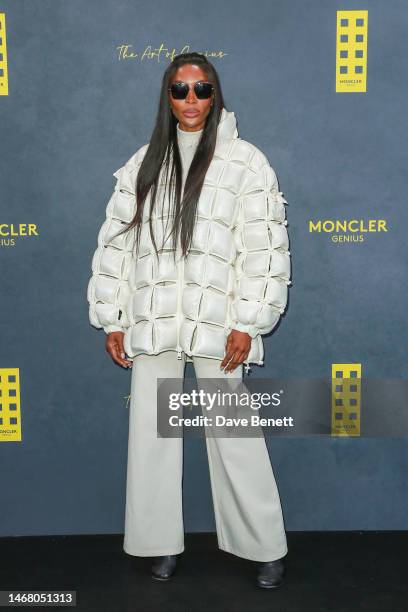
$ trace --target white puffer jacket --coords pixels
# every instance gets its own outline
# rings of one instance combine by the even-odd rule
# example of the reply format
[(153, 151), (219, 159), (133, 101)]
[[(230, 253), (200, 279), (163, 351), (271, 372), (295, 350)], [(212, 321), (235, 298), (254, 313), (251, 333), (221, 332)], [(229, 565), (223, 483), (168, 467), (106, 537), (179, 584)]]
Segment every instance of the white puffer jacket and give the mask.
[[(149, 145), (144, 145), (114, 174), (117, 182), (106, 209), (106, 218), (99, 232), (98, 245), (92, 260), (92, 274), (88, 286), (89, 318), (92, 325), (107, 332), (124, 331), (124, 349), (131, 360), (141, 353), (154, 354), (173, 349), (180, 359), (183, 350), (187, 356), (201, 356), (218, 359), (224, 358), (227, 337), (232, 329), (246, 332), (252, 337), (251, 350), (245, 363), (262, 364), (264, 355), (262, 335), (272, 331), (285, 309), (291, 270), (289, 244), (284, 207), (287, 203), (278, 187), (277, 177), (266, 156), (254, 145), (239, 138), (234, 113), (223, 109), (218, 127), (215, 153), (206, 175), (198, 204), (197, 219), (190, 251), (184, 260), (179, 246), (175, 265), (171, 248), (171, 239), (167, 240), (157, 262), (149, 231), (148, 216), (150, 194), (146, 199), (138, 258), (133, 251), (134, 229), (116, 238), (116, 233), (133, 218), (136, 210), (135, 188), (138, 170)], [(161, 246), (163, 238), (162, 218), (154, 218), (154, 233), (157, 245)], [(165, 228), (170, 203), (166, 200), (163, 214)], [(171, 226), (171, 218), (165, 234)]]

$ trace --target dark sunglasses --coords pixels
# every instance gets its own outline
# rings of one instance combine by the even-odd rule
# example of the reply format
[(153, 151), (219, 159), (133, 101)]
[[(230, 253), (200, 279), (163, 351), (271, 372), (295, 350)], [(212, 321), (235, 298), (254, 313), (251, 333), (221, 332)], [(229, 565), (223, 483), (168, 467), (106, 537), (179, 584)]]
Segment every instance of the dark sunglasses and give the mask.
[[(199, 81), (194, 84), (194, 90), (195, 94), (198, 99), (209, 99), (213, 92), (214, 88), (213, 84), (208, 82), (203, 81)], [(168, 89), (171, 93), (172, 97), (179, 100), (186, 98), (189, 92), (189, 85), (184, 82), (176, 82), (171, 85)]]

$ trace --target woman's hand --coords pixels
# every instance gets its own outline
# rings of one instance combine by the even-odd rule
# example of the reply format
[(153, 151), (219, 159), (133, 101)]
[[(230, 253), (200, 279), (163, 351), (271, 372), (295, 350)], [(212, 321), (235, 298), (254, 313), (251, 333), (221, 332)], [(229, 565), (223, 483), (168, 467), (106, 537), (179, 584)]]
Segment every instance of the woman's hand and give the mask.
[(133, 362), (125, 359), (125, 353), (123, 341), (124, 341), (124, 333), (119, 331), (108, 333), (106, 340), (106, 350), (112, 358), (114, 362), (126, 368), (130, 367), (131, 369)]
[(249, 354), (251, 346), (252, 339), (250, 335), (244, 332), (241, 332), (237, 330), (232, 330), (227, 339), (226, 350), (226, 354), (223, 360), (222, 360), (220, 368), (226, 372), (233, 371), (239, 364), (243, 363)]

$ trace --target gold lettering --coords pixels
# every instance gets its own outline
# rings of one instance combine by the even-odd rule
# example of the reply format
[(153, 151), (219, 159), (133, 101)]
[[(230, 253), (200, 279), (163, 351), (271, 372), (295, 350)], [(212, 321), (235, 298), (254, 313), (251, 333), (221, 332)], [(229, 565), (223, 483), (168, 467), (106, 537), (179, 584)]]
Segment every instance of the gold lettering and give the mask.
[(327, 220), (323, 222), (323, 231), (328, 232), (332, 232), (334, 229), (334, 225), (333, 221), (329, 220)]
[(134, 51), (129, 51), (129, 48), (133, 46), (132, 45), (124, 44), (117, 47), (116, 47), (119, 51), (119, 60), (124, 59), (128, 59), (137, 57), (138, 54), (133, 52)]
[[(146, 59), (151, 60), (157, 60), (158, 63), (161, 60), (167, 60), (172, 61), (177, 54), (186, 53), (190, 51), (190, 44), (185, 45), (179, 50), (172, 48), (173, 49), (167, 48), (163, 42), (157, 48), (151, 45), (147, 45), (144, 50), (138, 53), (133, 50), (133, 45), (126, 43), (117, 46), (118, 56), (118, 61), (138, 58), (141, 62)], [(213, 58), (222, 58), (229, 54), (219, 50), (217, 51), (199, 51), (205, 56)]]
[(0, 224), (0, 236), (24, 236), (39, 235), (37, 225), (32, 223), (28, 224), (24, 223), (16, 224)]
[(321, 221), (319, 221), (315, 223), (313, 221), (309, 221), (309, 232), (316, 231), (321, 232)]
[(366, 220), (362, 219), (353, 219), (349, 220), (345, 219), (341, 219), (335, 220), (328, 219), (324, 220), (314, 221), (309, 220), (309, 232), (319, 232), (323, 231), (327, 233), (337, 232), (338, 233), (342, 232), (345, 233), (349, 232), (358, 233), (376, 232), (383, 231), (388, 231), (386, 224), (386, 220), (382, 219), (377, 220), (373, 219)]

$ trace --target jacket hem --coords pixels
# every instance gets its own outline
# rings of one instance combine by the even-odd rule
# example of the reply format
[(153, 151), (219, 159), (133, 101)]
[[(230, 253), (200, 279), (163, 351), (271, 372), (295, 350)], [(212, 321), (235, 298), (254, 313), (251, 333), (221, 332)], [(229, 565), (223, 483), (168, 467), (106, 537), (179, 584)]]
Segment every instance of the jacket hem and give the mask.
[[(126, 350), (127, 357), (132, 360), (141, 355), (155, 356), (169, 351), (175, 352), (178, 355), (183, 353), (187, 356), (191, 358), (196, 357), (201, 357), (221, 361), (223, 360), (223, 357), (201, 353), (192, 352), (188, 352), (183, 349), (180, 350), (175, 347), (170, 348), (165, 348), (161, 350), (156, 352), (140, 351), (135, 354), (131, 355)], [(243, 362), (242, 366), (243, 365), (248, 364), (258, 365), (259, 366), (265, 364), (261, 358), (257, 360), (251, 360), (247, 362)]]

